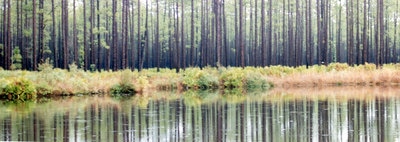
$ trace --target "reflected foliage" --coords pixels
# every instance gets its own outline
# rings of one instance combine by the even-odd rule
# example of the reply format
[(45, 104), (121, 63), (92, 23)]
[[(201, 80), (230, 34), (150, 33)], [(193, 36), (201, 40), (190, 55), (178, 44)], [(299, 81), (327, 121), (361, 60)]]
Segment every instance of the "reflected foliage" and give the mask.
[[(355, 92), (334, 89), (330, 91), (320, 90), (316, 91), (304, 90), (309, 94), (302, 94), (300, 90), (275, 91), (264, 93), (244, 94), (240, 91), (227, 92), (229, 95), (211, 91), (188, 91), (183, 94), (159, 92), (152, 95), (127, 97), (120, 99), (104, 96), (89, 96), (56, 98), (49, 100), (19, 104), (1, 103), (0, 108), (0, 141), (38, 141), (42, 140), (59, 141), (148, 141), (279, 141), (396, 141), (400, 135), (400, 119), (399, 115), (400, 99), (397, 95), (398, 89), (383, 88), (375, 89), (352, 88)], [(353, 96), (347, 95), (346, 92), (354, 94)]]

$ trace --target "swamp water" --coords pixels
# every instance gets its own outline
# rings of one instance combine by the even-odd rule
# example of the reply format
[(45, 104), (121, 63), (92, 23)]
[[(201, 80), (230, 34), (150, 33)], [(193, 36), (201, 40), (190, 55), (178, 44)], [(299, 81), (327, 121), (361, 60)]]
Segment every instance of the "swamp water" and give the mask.
[(246, 95), (232, 94), (221, 95), (217, 92), (205, 92), (201, 93), (187, 92), (182, 94), (166, 93), (158, 93), (145, 96), (138, 96), (127, 98), (114, 98), (106, 96), (89, 96), (56, 98), (39, 100), (35, 103), (16, 104), (1, 102), (0, 107), (0, 141), (151, 141), (400, 141), (400, 89), (386, 88), (334, 88), (324, 89), (312, 88), (310, 89), (277, 89), (263, 93), (250, 93)]

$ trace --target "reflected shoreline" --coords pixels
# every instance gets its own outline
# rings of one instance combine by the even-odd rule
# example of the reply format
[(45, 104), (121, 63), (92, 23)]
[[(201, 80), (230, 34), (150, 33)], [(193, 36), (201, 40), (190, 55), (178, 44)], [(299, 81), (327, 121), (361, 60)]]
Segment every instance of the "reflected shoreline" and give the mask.
[(368, 141), (394, 141), (400, 138), (400, 101), (399, 88), (383, 87), (348, 87), (316, 88), (307, 88), (275, 89), (265, 92), (253, 92), (245, 94), (237, 94), (233, 95), (219, 94), (223, 91), (199, 92), (193, 91), (179, 93), (169, 92), (156, 92), (152, 94), (118, 98), (109, 95), (77, 96), (70, 96), (53, 98), (43, 101), (16, 104), (0, 102), (0, 141), (37, 141), (42, 140), (63, 141)]

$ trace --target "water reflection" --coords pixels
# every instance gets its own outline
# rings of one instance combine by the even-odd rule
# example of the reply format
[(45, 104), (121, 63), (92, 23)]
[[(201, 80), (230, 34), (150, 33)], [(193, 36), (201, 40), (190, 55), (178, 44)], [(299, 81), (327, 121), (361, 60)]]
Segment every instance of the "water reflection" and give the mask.
[(221, 95), (212, 92), (200, 93), (188, 92), (182, 95), (170, 94), (155, 94), (150, 96), (114, 99), (106, 96), (78, 97), (70, 97), (57, 99), (42, 103), (31, 103), (15, 105), (11, 104), (0, 104), (0, 141), (115, 141), (398, 141), (400, 137), (400, 115), (397, 111), (400, 107), (400, 99), (397, 95), (399, 91), (395, 89), (381, 88), (352, 88), (346, 90), (337, 89), (323, 90), (315, 89), (307, 90), (301, 89), (295, 90), (276, 90), (266, 94), (230, 95)]

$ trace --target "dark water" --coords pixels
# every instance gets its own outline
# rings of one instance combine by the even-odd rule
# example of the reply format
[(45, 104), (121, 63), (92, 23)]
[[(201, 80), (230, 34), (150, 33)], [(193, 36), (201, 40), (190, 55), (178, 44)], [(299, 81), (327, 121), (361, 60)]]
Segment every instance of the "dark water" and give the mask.
[(1, 103), (0, 108), (0, 141), (134, 141), (400, 141), (400, 99), (398, 91), (391, 92), (379, 91), (333, 91), (325, 92), (313, 91), (277, 92), (260, 94), (234, 95), (221, 95), (217, 93), (188, 93), (179, 95), (161, 94), (128, 98), (113, 98), (105, 96), (77, 97), (69, 97), (47, 100), (41, 100), (35, 103), (15, 104)]

